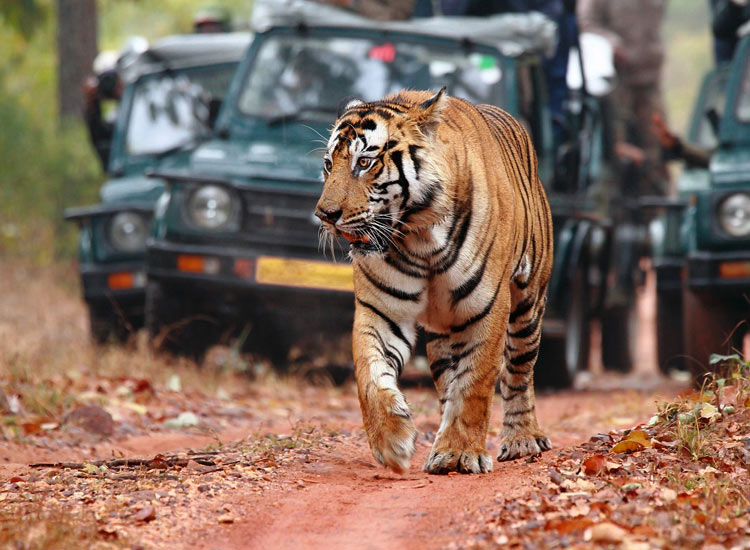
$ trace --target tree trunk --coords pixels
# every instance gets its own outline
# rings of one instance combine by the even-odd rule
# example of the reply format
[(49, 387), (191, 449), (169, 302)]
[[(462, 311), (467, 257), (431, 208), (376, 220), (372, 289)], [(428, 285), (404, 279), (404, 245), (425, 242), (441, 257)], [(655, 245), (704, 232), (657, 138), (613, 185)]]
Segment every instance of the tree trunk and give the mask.
[(93, 60), (97, 54), (97, 29), (96, 0), (57, 0), (58, 14), (58, 28), (57, 32), (58, 54), (58, 81), (59, 111), (61, 119), (67, 117), (80, 117), (82, 114), (84, 97), (82, 88), (85, 78), (91, 73)]

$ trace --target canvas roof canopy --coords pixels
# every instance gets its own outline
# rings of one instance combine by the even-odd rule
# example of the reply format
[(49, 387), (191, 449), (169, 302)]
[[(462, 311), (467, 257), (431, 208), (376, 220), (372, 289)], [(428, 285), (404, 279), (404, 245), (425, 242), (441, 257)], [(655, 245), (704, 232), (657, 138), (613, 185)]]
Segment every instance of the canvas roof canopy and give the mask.
[(252, 38), (252, 34), (245, 32), (236, 32), (232, 33), (200, 33), (168, 36), (153, 43), (150, 47), (133, 58), (124, 62), (118, 69), (122, 78), (127, 82), (135, 80), (143, 74), (171, 69), (177, 69), (204, 65), (234, 62), (241, 60)]
[(504, 55), (514, 57), (530, 53), (536, 53), (548, 56), (553, 55), (557, 42), (557, 25), (550, 19), (540, 12), (500, 14), (487, 17), (469, 17), (443, 16), (402, 21), (377, 21), (325, 4), (308, 0), (256, 0), (251, 24), (256, 32), (263, 32), (274, 26), (292, 26), (362, 28), (437, 36), (461, 41), (465, 40), (495, 47)]

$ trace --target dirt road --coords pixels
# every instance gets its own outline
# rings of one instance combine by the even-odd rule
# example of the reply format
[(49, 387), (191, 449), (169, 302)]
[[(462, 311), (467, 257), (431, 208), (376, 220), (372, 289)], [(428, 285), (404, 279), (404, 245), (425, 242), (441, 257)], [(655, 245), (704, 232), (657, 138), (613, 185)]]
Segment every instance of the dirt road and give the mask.
[[(364, 436), (359, 434), (342, 440), (338, 445), (311, 453), (310, 462), (295, 464), (285, 472), (281, 486), (248, 501), (236, 500), (233, 506), (242, 519), (229, 528), (197, 537), (198, 547), (208, 549), (267, 548), (311, 549), (318, 548), (404, 549), (449, 547), (453, 542), (460, 547), (470, 534), (483, 510), (491, 507), (496, 496), (525, 498), (547, 475), (546, 463), (556, 455), (555, 449), (532, 463), (521, 460), (496, 465), (492, 473), (485, 476), (428, 476), (419, 469), (430, 448), (429, 437), (421, 437), (412, 470), (404, 476), (393, 475), (376, 466), (370, 456)], [(645, 419), (651, 409), (653, 394), (626, 392), (573, 392), (540, 397), (539, 402), (540, 421), (547, 426), (556, 447), (563, 447), (584, 441), (592, 432)], [(430, 433), (436, 427), (437, 417), (430, 414), (417, 420), (422, 433)], [(663, 387), (662, 391), (671, 392), (675, 389)]]
[[(673, 384), (664, 384), (647, 391), (578, 391), (538, 396), (539, 418), (556, 447), (533, 463), (521, 460), (496, 465), (493, 473), (483, 476), (428, 476), (419, 470), (439, 421), (432, 391), (410, 390), (407, 395), (417, 412), (416, 419), (421, 435), (412, 469), (402, 477), (381, 469), (371, 457), (360, 423), (352, 388), (298, 391), (300, 407), (292, 417), (284, 406), (275, 413), (208, 437), (197, 433), (154, 433), (134, 438), (68, 446), (58, 451), (40, 450), (36, 445), (0, 444), (0, 460), (12, 454), (13, 462), (0, 466), (0, 488), (14, 477), (19, 490), (91, 511), (106, 518), (106, 527), (148, 548), (192, 548), (210, 550), (226, 550), (279, 548), (302, 549), (333, 548), (396, 549), (464, 547), (481, 517), (499, 497), (524, 499), (548, 480), (548, 464), (557, 459), (559, 450), (587, 440), (592, 434), (645, 421), (653, 413), (656, 396), (672, 396), (680, 389)], [(28, 468), (27, 464), (40, 461), (109, 459), (113, 456), (149, 456), (187, 448), (198, 449), (218, 439), (229, 445), (247, 436), (246, 443), (271, 434), (282, 442), (288, 437), (292, 425), (299, 431), (325, 434), (322, 440), (273, 450), (271, 462), (259, 462), (256, 466), (271, 465), (259, 487), (257, 477), (239, 477), (229, 488), (223, 487), (229, 475), (238, 475), (229, 467), (206, 474), (183, 467), (172, 481), (150, 471), (137, 470), (137, 481), (66, 478), (75, 485), (75, 492), (57, 491), (42, 482), (55, 474), (55, 469)], [(156, 518), (145, 523), (137, 521), (140, 496), (145, 490), (168, 496), (179, 486), (188, 487), (185, 498), (150, 498), (146, 501), (156, 506)], [(98, 508), (92, 499), (100, 497), (107, 508)], [(284, 400), (295, 394), (293, 384)], [(499, 403), (493, 414), (499, 419)]]
[[(177, 548), (215, 550), (282, 548), (306, 549), (329, 548), (459, 548), (467, 545), (480, 517), (500, 498), (526, 498), (549, 480), (548, 465), (563, 451), (599, 432), (632, 426), (651, 417), (657, 399), (675, 396), (685, 385), (666, 380), (655, 372), (652, 341), (644, 331), (638, 369), (626, 378), (601, 373), (598, 367), (580, 380), (578, 390), (538, 395), (537, 413), (555, 448), (534, 461), (520, 460), (499, 464), (491, 474), (480, 476), (428, 476), (420, 470), (439, 422), (438, 405), (432, 389), (406, 390), (420, 434), (417, 454), (408, 473), (400, 477), (382, 469), (373, 461), (363, 432), (354, 387), (312, 387), (298, 380), (278, 380), (273, 375), (246, 376), (259, 367), (244, 359), (222, 355), (199, 372), (192, 366), (152, 357), (141, 343), (128, 348), (93, 350), (87, 342), (84, 313), (74, 293), (56, 283), (59, 274), (29, 273), (25, 269), (0, 283), (0, 335), (7, 337), (0, 355), (0, 387), (11, 399), (0, 434), (0, 502), (0, 545), (33, 536), (25, 529), (3, 530), (15, 508), (58, 506), (72, 523), (92, 517), (92, 548)], [(83, 405), (100, 408), (113, 419), (106, 431), (70, 420), (69, 412)], [(501, 404), (496, 399), (489, 445), (496, 453)], [(30, 467), (32, 463), (73, 462), (68, 467)], [(123, 458), (145, 457), (138, 467), (122, 466)], [(646, 300), (641, 313), (647, 321), (651, 313)], [(58, 304), (54, 312), (40, 313), (51, 302)], [(203, 454), (184, 454), (189, 449)]]

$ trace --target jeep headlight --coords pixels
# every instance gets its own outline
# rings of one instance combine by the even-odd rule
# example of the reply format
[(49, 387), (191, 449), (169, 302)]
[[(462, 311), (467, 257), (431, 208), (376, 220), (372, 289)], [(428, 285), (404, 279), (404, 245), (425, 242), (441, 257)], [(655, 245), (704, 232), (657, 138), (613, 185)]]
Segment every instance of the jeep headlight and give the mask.
[(718, 212), (719, 221), (722, 228), (730, 235), (734, 237), (745, 237), (750, 235), (750, 193), (736, 193), (730, 195), (723, 199), (719, 205)]
[(138, 213), (130, 211), (124, 211), (118, 213), (112, 217), (109, 227), (109, 239), (114, 248), (123, 252), (136, 252), (144, 250), (147, 236), (149, 228), (147, 219), (142, 215)]
[(213, 185), (203, 185), (193, 192), (188, 201), (187, 212), (192, 223), (196, 226), (204, 229), (215, 230), (221, 229), (228, 230), (236, 228), (237, 218), (237, 203), (231, 192), (221, 186)]

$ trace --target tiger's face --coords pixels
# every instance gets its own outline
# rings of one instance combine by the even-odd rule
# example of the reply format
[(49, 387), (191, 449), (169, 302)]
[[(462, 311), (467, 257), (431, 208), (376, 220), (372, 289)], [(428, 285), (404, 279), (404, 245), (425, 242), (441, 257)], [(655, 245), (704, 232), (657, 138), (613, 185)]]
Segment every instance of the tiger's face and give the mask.
[(440, 104), (444, 89), (436, 94), (413, 104), (402, 94), (373, 103), (364, 103), (356, 99), (347, 103), (335, 125), (327, 146), (323, 168), (324, 188), (316, 209), (316, 216), (321, 219), (323, 227), (332, 235), (342, 236), (350, 242), (352, 253), (368, 254), (385, 252), (416, 225), (424, 221), (426, 211), (433, 207), (440, 188), (436, 168), (429, 160), (429, 150), (439, 117)]

